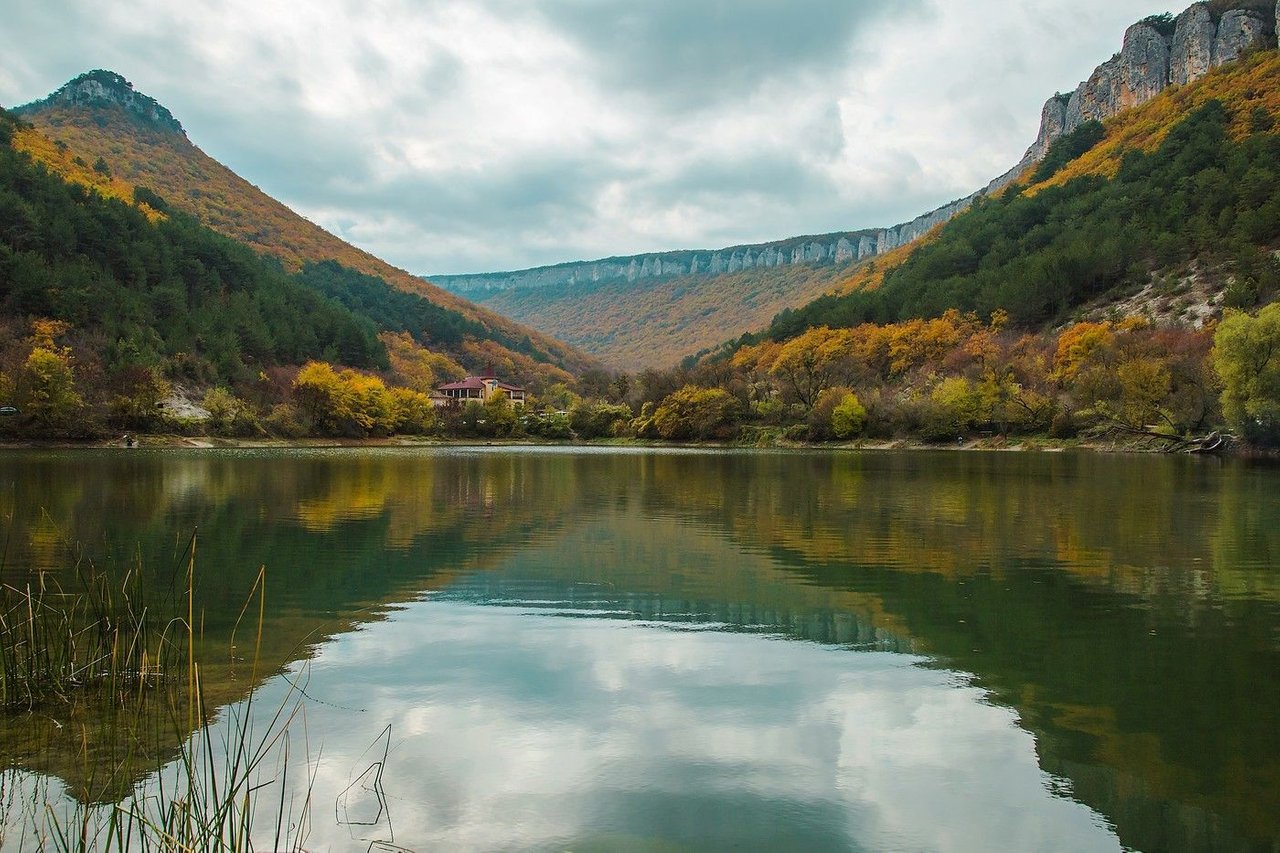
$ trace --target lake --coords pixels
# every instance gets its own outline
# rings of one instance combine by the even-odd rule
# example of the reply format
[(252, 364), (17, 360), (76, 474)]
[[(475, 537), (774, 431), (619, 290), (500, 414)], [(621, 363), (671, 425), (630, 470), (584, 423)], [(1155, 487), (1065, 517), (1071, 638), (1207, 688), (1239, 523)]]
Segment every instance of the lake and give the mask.
[[(389, 449), (0, 451), (0, 580), (18, 588), (50, 578), (71, 589), (86, 566), (114, 578), (137, 572), (160, 598), (184, 601), (194, 534), (194, 615), (215, 744), (245, 724), (255, 733), (286, 730), (259, 773), (284, 798), (286, 822), (310, 850), (1280, 850), (1280, 467), (1234, 460), (1076, 453), (687, 451), (658, 449), (445, 447)], [(159, 789), (192, 722), (159, 748), (164, 774), (119, 761), (118, 722), (48, 710), (0, 716), (0, 848), (33, 845), (32, 802), (62, 814), (107, 812), (114, 800)], [(267, 850), (279, 810), (253, 816)]]

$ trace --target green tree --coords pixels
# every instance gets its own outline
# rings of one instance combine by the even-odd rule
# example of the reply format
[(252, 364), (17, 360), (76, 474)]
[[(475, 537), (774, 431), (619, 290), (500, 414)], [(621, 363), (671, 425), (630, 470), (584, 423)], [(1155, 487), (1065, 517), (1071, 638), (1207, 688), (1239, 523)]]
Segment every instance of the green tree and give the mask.
[(1270, 445), (1280, 444), (1280, 303), (1273, 303), (1260, 310), (1256, 316), (1229, 310), (1215, 333), (1212, 362), (1223, 383), (1222, 407), (1224, 415), (1231, 427), (1252, 442)]
[(518, 425), (518, 418), (514, 407), (505, 391), (499, 389), (492, 394), (484, 404), (484, 427), (483, 434), (499, 437), (511, 436), (516, 430)]
[(832, 433), (838, 438), (846, 439), (860, 434), (865, 426), (867, 415), (867, 411), (854, 393), (850, 391), (843, 395), (831, 414), (831, 425)]
[(695, 439), (728, 438), (732, 431), (732, 425), (739, 407), (738, 401), (728, 392), (718, 388), (708, 389), (687, 385), (667, 397), (657, 409), (653, 418), (654, 428), (659, 436), (668, 439)]
[(84, 407), (84, 401), (76, 386), (71, 354), (67, 348), (40, 346), (36, 345), (26, 359), (18, 376), (16, 397), (25, 425), (35, 434), (65, 434), (72, 431)]
[(461, 435), (472, 436), (481, 435), (487, 424), (485, 405), (478, 400), (466, 400), (457, 418), (457, 430)]
[(938, 384), (930, 394), (925, 419), (924, 429), (926, 437), (934, 440), (945, 439), (960, 435), (973, 429), (979, 420), (983, 419), (982, 398), (974, 384), (965, 377), (948, 377)]

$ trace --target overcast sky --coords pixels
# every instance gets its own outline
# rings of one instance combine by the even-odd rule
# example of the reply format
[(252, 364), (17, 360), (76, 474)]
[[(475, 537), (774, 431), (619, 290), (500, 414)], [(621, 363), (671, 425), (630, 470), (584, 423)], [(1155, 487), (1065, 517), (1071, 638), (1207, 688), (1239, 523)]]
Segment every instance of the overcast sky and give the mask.
[(1148, 0), (492, 0), (110, 0), (0, 0), (0, 105), (13, 106), (42, 97), (72, 77), (94, 67), (117, 71), (173, 111), (195, 144), (292, 208), (358, 246), (416, 273), (478, 272), (665, 249), (700, 248), (894, 224), (972, 191), (1014, 164), (1035, 136), (1040, 106), (1053, 92), (1069, 90), (1119, 48), (1125, 26), (1151, 13), (1179, 10)]

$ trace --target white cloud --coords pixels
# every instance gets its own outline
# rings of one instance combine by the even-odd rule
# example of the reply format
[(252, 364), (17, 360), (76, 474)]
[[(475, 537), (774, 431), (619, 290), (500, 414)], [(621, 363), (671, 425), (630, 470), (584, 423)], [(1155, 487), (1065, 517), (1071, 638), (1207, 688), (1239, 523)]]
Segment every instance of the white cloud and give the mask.
[(1164, 8), (1148, 0), (1042, 0), (1026, 3), (859, 0), (622, 3), (573, 0), (467, 0), (286, 3), (136, 0), (101, 5), (82, 0), (1, 1), (7, 22), (0, 32), (0, 104), (35, 100), (79, 72), (102, 66), (119, 72), (174, 111), (197, 145), (302, 213), (402, 267), (421, 272), (481, 271), (624, 253), (779, 238), (796, 234), (889, 225), (968, 192), (1011, 165), (1034, 136), (1040, 105), (1053, 91), (1070, 89), (1119, 46), (1125, 25)]

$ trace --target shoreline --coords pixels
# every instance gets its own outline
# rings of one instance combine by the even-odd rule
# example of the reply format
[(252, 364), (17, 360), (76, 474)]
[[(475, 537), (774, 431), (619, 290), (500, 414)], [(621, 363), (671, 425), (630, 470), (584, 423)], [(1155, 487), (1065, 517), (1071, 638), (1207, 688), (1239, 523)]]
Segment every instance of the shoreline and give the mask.
[(400, 437), (351, 439), (339, 438), (234, 438), (161, 434), (135, 435), (136, 445), (127, 448), (120, 439), (65, 439), (0, 441), (0, 450), (113, 449), (125, 450), (344, 449), (377, 448), (504, 447), (628, 448), (748, 450), (824, 450), (836, 452), (865, 451), (938, 451), (942, 452), (971, 451), (1019, 453), (1055, 453), (1072, 452), (1216, 456), (1220, 458), (1280, 459), (1280, 452), (1243, 446), (1213, 454), (1171, 453), (1144, 443), (1074, 439), (980, 437), (954, 443), (927, 442), (917, 439), (867, 439), (845, 442), (806, 442), (782, 441), (765, 444), (751, 444), (728, 441), (681, 442), (629, 439), (576, 440), (508, 439), (456, 439)]

